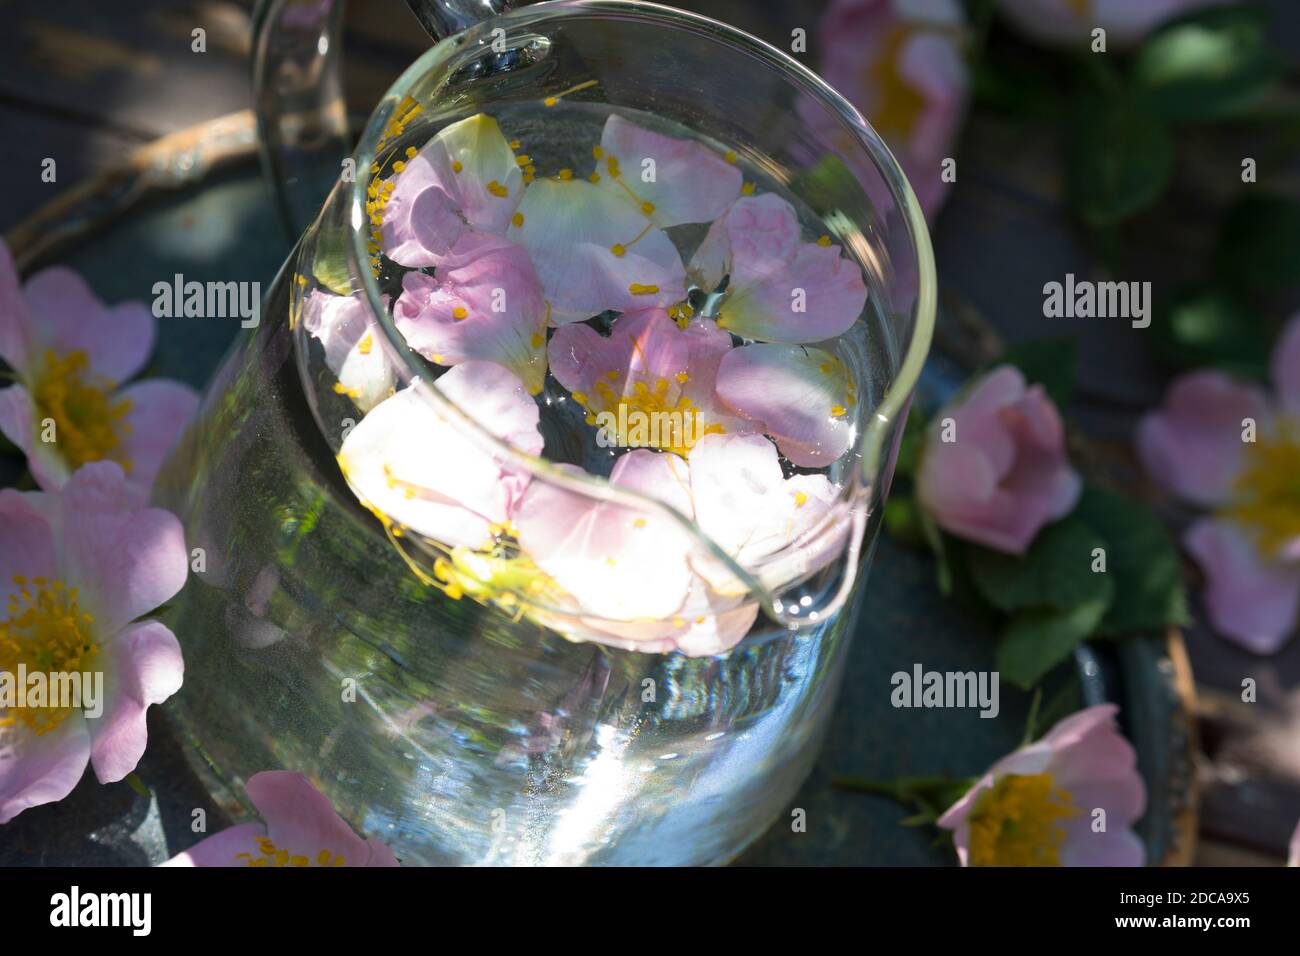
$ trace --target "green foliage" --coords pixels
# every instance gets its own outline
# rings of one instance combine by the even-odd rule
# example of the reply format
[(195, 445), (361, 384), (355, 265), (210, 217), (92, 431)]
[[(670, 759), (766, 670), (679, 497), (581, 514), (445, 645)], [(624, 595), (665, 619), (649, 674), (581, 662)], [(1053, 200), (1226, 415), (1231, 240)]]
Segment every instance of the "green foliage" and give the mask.
[(1012, 364), (1023, 372), (1028, 382), (1042, 385), (1056, 405), (1066, 405), (1073, 396), (1076, 382), (1076, 345), (1073, 338), (1061, 336), (1023, 340), (1008, 347), (1000, 363)]
[(1243, 377), (1262, 378), (1267, 375), (1270, 347), (1262, 316), (1232, 291), (1220, 285), (1212, 285), (1184, 291), (1167, 303), (1159, 304), (1153, 327), (1153, 347), (1166, 362), (1179, 367), (1213, 366)]
[(1109, 596), (1112, 590), (1106, 574), (1093, 572), (1094, 550), (1106, 548), (1106, 542), (1083, 522), (1072, 516), (1042, 529), (1024, 556), (1010, 555), (974, 545), (968, 549), (971, 574), (978, 591), (991, 605), (1006, 613), (1040, 607), (1067, 609), (1083, 602), (1100, 600)]
[(1300, 283), (1300, 202), (1281, 195), (1252, 195), (1245, 197), (1229, 211), (1219, 234), (1215, 258), (1218, 271), (1229, 282), (1241, 289), (1270, 291)]
[[(1032, 608), (1018, 612), (1011, 620), (997, 648), (996, 655), (998, 669), (1003, 678), (1024, 689), (1032, 688), (1054, 667), (1068, 657), (1079, 645), (1096, 631), (1110, 604), (1110, 594), (1105, 597), (1091, 600), (1066, 608)], [(1098, 574), (1108, 592), (1114, 588), (1109, 580)]]
[(1074, 132), (1067, 161), (1070, 202), (1077, 215), (1089, 226), (1105, 227), (1129, 218), (1155, 203), (1165, 191), (1173, 172), (1175, 156), (1173, 140), (1164, 124), (1132, 96), (1123, 94), (1106, 95), (1091, 93), (1080, 96), (1072, 116)]

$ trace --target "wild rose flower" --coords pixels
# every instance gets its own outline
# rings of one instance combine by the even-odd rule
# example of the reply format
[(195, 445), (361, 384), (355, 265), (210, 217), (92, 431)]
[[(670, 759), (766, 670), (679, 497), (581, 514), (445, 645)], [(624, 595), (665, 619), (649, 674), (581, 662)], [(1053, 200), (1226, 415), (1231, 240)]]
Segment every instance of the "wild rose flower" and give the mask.
[[(181, 383), (157, 378), (119, 387), (143, 368), (154, 346), (157, 321), (144, 303), (130, 302), (107, 308), (98, 300), (82, 278), (67, 268), (53, 267), (36, 274), (21, 289), (8, 249), (0, 242), (0, 357), (14, 369), (18, 383), (0, 391), (0, 431), (27, 456), (28, 466), (39, 487), (56, 491), (84, 463), (113, 460), (127, 473), (127, 492), (135, 504), (147, 502), (155, 475), (197, 407), (197, 393)], [(52, 421), (52, 441), (45, 438)]]
[(968, 105), (970, 78), (960, 45), (965, 23), (959, 5), (953, 0), (833, 0), (819, 23), (820, 72), (828, 82), (850, 101), (888, 142), (900, 161), (928, 219), (934, 216), (951, 186), (942, 179), (942, 159), (952, 156), (952, 147), (962, 125)]
[(1092, 31), (1097, 28), (1105, 29), (1109, 48), (1121, 49), (1134, 46), (1156, 27), (1165, 21), (1200, 8), (1232, 2), (1234, 0), (999, 0), (999, 7), (1003, 15), (1024, 35), (1048, 44), (1063, 46), (1084, 44), (1091, 41)]
[(539, 454), (543, 445), (537, 404), (526, 392), (521, 381), (505, 368), (492, 362), (469, 361), (453, 367), (430, 385), (418, 381), (381, 402), (350, 430), (337, 456), (340, 467), (357, 497), (385, 523), (426, 536), (448, 546), (483, 547), (492, 541), (495, 531), (505, 526), (528, 481), (528, 476), (514, 472), (434, 408), (423, 390), (434, 387), (492, 435), (529, 454)]
[(285, 771), (265, 771), (253, 775), (247, 781), (246, 792), (265, 823), (245, 823), (231, 827), (210, 836), (162, 865), (175, 867), (394, 867), (399, 865), (391, 850), (377, 839), (360, 838), (336, 812), (330, 803), (303, 774)]
[[(917, 499), (940, 527), (955, 535), (1007, 553), (1022, 554), (1043, 526), (1068, 514), (1079, 500), (1083, 482), (1068, 462), (1063, 426), (1057, 409), (1040, 385), (1028, 386), (1019, 370), (1004, 365), (989, 372), (951, 406), (935, 416), (924, 441), (917, 477)], [(951, 418), (951, 430), (944, 424)]]
[(845, 332), (857, 319), (866, 303), (867, 292), (858, 263), (840, 256), (840, 249), (825, 236), (815, 242), (804, 242), (797, 215), (790, 203), (773, 193), (741, 197), (712, 226), (690, 262), (690, 274), (706, 291), (716, 289), (725, 275), (730, 279), (717, 319), (718, 326), (743, 337), (772, 342), (799, 343), (823, 341)]
[(523, 381), (529, 395), (541, 392), (546, 372), (546, 339), (547, 309), (534, 267), (523, 247), (500, 237), (477, 234), (463, 237), (444, 258), (436, 276), (411, 271), (403, 279), (403, 291), (394, 308), (394, 322), (409, 346), (439, 365), (453, 365), (472, 360), (494, 361), (506, 367)]
[(78, 708), (49, 706), (0, 709), (0, 824), (27, 808), (63, 799), (75, 787), (89, 762), (102, 784), (120, 780), (135, 769), (147, 742), (146, 709), (169, 698), (182, 685), (183, 665), (179, 644), (169, 629), (157, 621), (139, 619), (172, 597), (183, 585), (187, 572), (187, 553), (180, 522), (167, 511), (135, 508), (121, 468), (114, 462), (96, 462), (77, 470), (58, 493), (0, 491), (0, 603), (0, 672), (16, 675), (20, 666), (32, 673), (103, 673), (103, 712), (91, 718)]
[(1182, 542), (1205, 575), (1205, 604), (1215, 630), (1262, 655), (1276, 651), (1296, 628), (1300, 596), (1300, 489), (1295, 482), (1300, 470), (1300, 315), (1289, 322), (1271, 357), (1274, 394), (1215, 370), (1198, 370), (1181, 376), (1170, 385), (1163, 407), (1144, 416), (1137, 431), (1137, 448), (1148, 473), (1170, 493), (1192, 505), (1214, 510), (1214, 515), (1196, 520), (1185, 533)]
[(337, 378), (337, 388), (351, 398), (362, 412), (368, 412), (392, 392), (395, 378), (381, 343), (383, 334), (363, 296), (339, 296), (313, 289), (303, 300), (301, 321), (305, 330), (321, 342), (326, 364)]
[[(693, 656), (724, 652), (747, 634), (759, 611), (744, 587), (724, 566), (698, 548), (681, 524), (666, 516), (590, 499), (546, 482), (533, 482), (512, 514), (520, 544), (541, 569), (577, 601), (590, 638), (616, 646), (659, 652), (676, 649)], [(688, 459), (640, 448), (618, 458), (609, 482), (663, 501), (697, 526), (741, 566), (754, 567), (773, 560), (799, 560), (805, 571), (816, 570), (841, 541), (814, 540), (837, 497), (837, 490), (823, 474), (784, 477), (774, 445), (761, 435), (707, 435), (699, 441)]]
[(1116, 728), (1116, 705), (1106, 704), (1081, 710), (1056, 724), (1040, 741), (1025, 746), (994, 764), (967, 793), (940, 817), (937, 825), (952, 832), (956, 850), (962, 866), (1142, 866), (1146, 849), (1131, 827), (1144, 813), (1146, 794), (1132, 747)]

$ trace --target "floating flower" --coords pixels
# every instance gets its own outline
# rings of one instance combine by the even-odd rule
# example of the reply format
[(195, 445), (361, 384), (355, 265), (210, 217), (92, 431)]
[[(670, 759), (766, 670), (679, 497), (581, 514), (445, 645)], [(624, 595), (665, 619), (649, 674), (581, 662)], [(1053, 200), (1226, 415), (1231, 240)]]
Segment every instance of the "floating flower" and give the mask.
[[(615, 646), (651, 652), (678, 650), (692, 656), (723, 653), (747, 634), (759, 611), (744, 585), (698, 544), (679, 521), (665, 514), (597, 500), (540, 480), (530, 486), (512, 517), (522, 549), (575, 602), (583, 629), (580, 636)], [(809, 541), (810, 532), (820, 531), (838, 491), (823, 475), (783, 476), (775, 447), (762, 435), (730, 436), (711, 434), (702, 438), (688, 459), (642, 448), (618, 458), (609, 482), (663, 502), (696, 525), (739, 564), (756, 568), (773, 559), (798, 557), (803, 573), (827, 561), (842, 539)], [(563, 620), (550, 625), (565, 630)]]
[(247, 823), (228, 828), (210, 836), (162, 865), (178, 867), (394, 867), (399, 865), (391, 850), (377, 839), (364, 839), (357, 835), (337, 813), (329, 801), (303, 774), (285, 771), (264, 771), (249, 777), (246, 786), (248, 796), (265, 823)]
[(830, 339), (846, 331), (856, 321), (866, 303), (867, 293), (859, 265), (840, 256), (840, 249), (825, 236), (815, 242), (803, 242), (795, 208), (779, 196), (769, 193), (739, 198), (722, 217), (714, 222), (689, 265), (691, 274), (702, 288), (713, 290), (727, 277), (726, 293), (717, 316), (718, 326), (746, 338), (785, 343), (815, 342)]
[(722, 356), (717, 373), (716, 394), (725, 406), (743, 417), (764, 422), (763, 431), (775, 439), (782, 454), (797, 466), (816, 468), (832, 464), (851, 446), (854, 435), (854, 416), (850, 413), (856, 402), (856, 389), (843, 363), (830, 353), (813, 347), (772, 344), (755, 344), (730, 350)]
[(1214, 370), (1198, 370), (1179, 377), (1170, 386), (1163, 408), (1144, 416), (1137, 431), (1137, 449), (1148, 472), (1172, 494), (1194, 505), (1214, 509), (1214, 515), (1196, 520), (1184, 533), (1183, 544), (1206, 576), (1205, 606), (1216, 630), (1256, 653), (1274, 653), (1296, 628), (1300, 598), (1300, 489), (1295, 480), (1300, 471), (1300, 318), (1290, 320), (1272, 356), (1273, 394)]
[(603, 128), (600, 146), (593, 151), (596, 157), (595, 181), (661, 228), (690, 223), (708, 223), (721, 216), (741, 192), (743, 177), (738, 167), (701, 143), (671, 137), (642, 128), (617, 115), (610, 115)]
[(503, 238), (475, 233), (459, 240), (439, 268), (436, 277), (417, 272), (408, 273), (403, 280), (403, 291), (394, 308), (394, 322), (411, 347), (441, 366), (481, 359), (500, 363), (521, 379), (530, 395), (541, 393), (546, 373), (546, 336), (547, 309), (533, 264), (522, 247)]
[(937, 415), (927, 431), (917, 476), (917, 499), (940, 527), (955, 535), (1007, 553), (1022, 554), (1043, 526), (1070, 513), (1083, 490), (1081, 479), (1069, 463), (1065, 447), (1064, 428), (1057, 409), (1040, 385), (1028, 387), (1020, 371), (1004, 364), (988, 373), (952, 406)]
[[(167, 511), (135, 508), (122, 469), (114, 462), (95, 462), (76, 471), (58, 493), (0, 491), (0, 651), (0, 674), (79, 675), (82, 706), (0, 707), (0, 824), (28, 808), (60, 800), (72, 792), (89, 762), (102, 783), (118, 781), (134, 770), (147, 743), (146, 709), (172, 696), (182, 685), (183, 663), (179, 644), (170, 630), (157, 621), (139, 619), (179, 592), (187, 573), (187, 552), (180, 522)], [(89, 709), (88, 685), (102, 679), (103, 698)]]
[(720, 408), (714, 400), (714, 388), (720, 361), (732, 349), (731, 337), (709, 322), (697, 321), (680, 328), (661, 308), (623, 314), (614, 323), (610, 335), (604, 337), (588, 325), (577, 324), (561, 327), (552, 338), (548, 349), (553, 375), (588, 412), (588, 423), (605, 428), (613, 445), (655, 447), (685, 455), (704, 434), (756, 430), (753, 424)]
[(529, 454), (539, 454), (543, 446), (537, 406), (514, 373), (492, 362), (470, 361), (453, 367), (430, 386), (418, 380), (377, 405), (348, 433), (338, 454), (339, 465), (357, 497), (390, 528), (415, 532), (449, 547), (481, 548), (490, 544), (498, 530), (505, 527), (529, 477), (514, 471), (465, 432), (472, 424), (455, 425), (453, 415), (437, 411), (425, 389), (436, 388), (471, 420), (492, 435)]
[(58, 266), (35, 274), (21, 289), (8, 250), (0, 242), (0, 357), (14, 369), (18, 383), (0, 391), (0, 432), (25, 453), (32, 476), (44, 490), (58, 490), (82, 464), (104, 460), (116, 461), (127, 474), (127, 491), (135, 504), (147, 501), (155, 475), (197, 407), (198, 395), (182, 383), (161, 379), (146, 380), (123, 388), (118, 385), (139, 372), (152, 352), (157, 322), (145, 304), (132, 302), (105, 308), (78, 274)]
[(551, 309), (551, 322), (558, 325), (581, 321), (610, 310), (621, 312), (670, 307), (686, 298), (685, 273), (679, 252), (669, 237), (619, 192), (585, 180), (561, 176), (539, 179), (528, 185), (507, 236), (523, 245), (533, 261)]
[(999, 7), (1003, 15), (1025, 36), (1053, 45), (1082, 45), (1091, 41), (1093, 29), (1101, 28), (1106, 31), (1108, 46), (1120, 49), (1134, 46), (1160, 24), (1174, 17), (1205, 7), (1227, 3), (1233, 0), (999, 0)]
[(381, 220), (382, 248), (391, 260), (408, 267), (438, 266), (466, 234), (482, 233), (504, 236), (524, 193), (523, 176), (515, 155), (494, 118), (482, 113), (445, 127), (413, 155), (393, 163), (394, 178), (373, 184), (369, 210), (372, 224)]
[(382, 343), (383, 332), (379, 327), (365, 298), (360, 296), (339, 296), (313, 289), (304, 299), (302, 307), (302, 321), (304, 329), (321, 342), (327, 366), (337, 377), (336, 390), (351, 397), (361, 412), (367, 412), (393, 392), (395, 378)]
[(950, 831), (962, 866), (1142, 866), (1146, 849), (1131, 828), (1144, 811), (1146, 796), (1133, 748), (1119, 732), (1115, 721), (1116, 705), (1106, 704), (1081, 710), (1056, 724), (1043, 738), (996, 762), (982, 778), (936, 822)]
[(970, 77), (960, 46), (966, 22), (956, 1), (945, 0), (833, 0), (819, 24), (821, 74), (856, 107), (887, 141), (902, 165), (928, 219), (936, 213), (951, 185), (943, 180), (943, 160), (952, 156), (952, 147), (962, 125), (968, 105)]

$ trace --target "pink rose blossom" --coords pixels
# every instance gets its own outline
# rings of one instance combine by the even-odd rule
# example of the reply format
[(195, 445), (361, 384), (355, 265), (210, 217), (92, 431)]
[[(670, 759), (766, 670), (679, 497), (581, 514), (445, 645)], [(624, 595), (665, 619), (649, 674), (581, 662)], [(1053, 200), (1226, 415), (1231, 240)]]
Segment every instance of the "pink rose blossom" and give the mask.
[(965, 22), (958, 3), (950, 0), (833, 0), (818, 26), (821, 72), (827, 81), (855, 105), (895, 151), (928, 219), (935, 215), (951, 185), (943, 180), (942, 161), (950, 156), (967, 109), (970, 80), (960, 44)]
[(156, 320), (143, 303), (132, 302), (104, 307), (81, 277), (67, 268), (53, 267), (36, 274), (21, 288), (7, 248), (0, 242), (0, 357), (14, 369), (18, 383), (0, 390), (0, 432), (25, 453), (32, 476), (43, 490), (57, 490), (85, 462), (115, 460), (127, 473), (126, 491), (134, 504), (147, 502), (155, 475), (198, 406), (197, 394), (182, 383), (156, 378), (121, 387), (144, 367), (155, 342)]
[(308, 867), (394, 867), (399, 865), (391, 850), (378, 840), (360, 838), (336, 812), (330, 803), (303, 774), (285, 771), (263, 771), (248, 778), (246, 789), (250, 799), (265, 823), (245, 823), (220, 831), (167, 861), (163, 866), (182, 867), (270, 867), (285, 866)]
[(1272, 356), (1273, 393), (1215, 370), (1203, 369), (1182, 375), (1170, 385), (1163, 407), (1143, 417), (1137, 432), (1137, 448), (1147, 472), (1169, 492), (1187, 503), (1215, 512), (1192, 523), (1182, 541), (1205, 575), (1204, 603), (1216, 631), (1261, 655), (1276, 651), (1295, 630), (1300, 612), (1300, 490), (1294, 478), (1300, 471), (1300, 315), (1288, 322)]
[(917, 479), (917, 498), (940, 527), (955, 535), (1007, 553), (1023, 554), (1043, 526), (1068, 514), (1077, 502), (1083, 486), (1079, 475), (1070, 465), (1066, 454), (1064, 428), (1057, 409), (1040, 385), (1028, 387), (1022, 374), (1012, 366), (1000, 366), (975, 383), (959, 401), (936, 416), (926, 436)]
[(955, 847), (962, 866), (1142, 866), (1146, 849), (1131, 827), (1144, 813), (1146, 794), (1133, 749), (1116, 728), (1116, 705), (1107, 704), (1084, 709), (1060, 721), (1039, 741), (1025, 746), (994, 764), (971, 789), (939, 818), (937, 825), (952, 832)]
[(146, 709), (172, 696), (182, 685), (183, 665), (180, 646), (169, 629), (157, 621), (140, 619), (176, 594), (187, 577), (187, 553), (180, 522), (166, 510), (135, 509), (121, 468), (113, 462), (96, 462), (75, 471), (59, 493), (0, 491), (0, 616), (0, 673), (67, 672), (103, 674), (102, 714), (85, 708), (0, 707), (0, 824), (27, 808), (64, 799), (91, 763), (102, 783), (119, 781), (135, 768), (146, 747)]

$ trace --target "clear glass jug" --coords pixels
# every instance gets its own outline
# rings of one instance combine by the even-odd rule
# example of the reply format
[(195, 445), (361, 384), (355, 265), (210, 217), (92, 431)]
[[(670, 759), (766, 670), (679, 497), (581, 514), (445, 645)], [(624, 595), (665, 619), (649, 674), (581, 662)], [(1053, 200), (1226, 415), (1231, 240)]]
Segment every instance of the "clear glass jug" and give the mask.
[[(916, 198), (881, 139), (839, 95), (783, 53), (715, 21), (657, 5), (611, 0), (561, 0), (503, 13), (443, 40), (411, 66), (378, 106), (328, 198), (268, 294), (260, 325), (239, 343), (210, 384), (198, 420), (161, 474), (155, 499), (181, 517), (200, 566), (170, 612), (187, 659), (187, 685), (167, 708), (214, 793), (238, 802), (252, 773), (275, 768), (306, 772), (358, 830), (387, 842), (404, 864), (690, 864), (728, 861), (778, 817), (812, 766), (836, 693), (909, 398), (929, 346), (935, 303), (933, 256)], [(717, 355), (673, 373), (650, 334), (746, 355), (746, 392), (763, 401), (765, 356), (817, 366), (843, 393), (813, 446), (694, 387), (717, 370)], [(825, 336), (814, 286), (773, 336), (750, 334), (758, 285), (746, 286), (747, 255), (820, 261), (836, 283), (865, 289), (847, 328)], [(644, 440), (597, 414), (665, 408), (675, 401), (708, 425), (682, 438)], [(466, 329), (480, 320), (473, 291), (509, 294), (512, 339), (487, 361)], [(797, 244), (751, 242), (754, 202), (796, 215)], [(684, 276), (629, 284), (623, 267), (654, 268), (680, 254)], [(593, 238), (632, 214), (645, 217), (640, 234), (604, 246)], [(583, 369), (575, 343), (628, 362)], [(514, 267), (536, 277), (537, 297), (520, 301)], [(736, 194), (676, 196), (706, 180)], [(311, 5), (318, 25), (338, 22), (331, 4)], [(644, 177), (659, 158), (668, 186)]]

